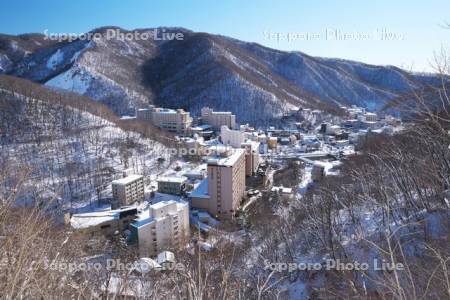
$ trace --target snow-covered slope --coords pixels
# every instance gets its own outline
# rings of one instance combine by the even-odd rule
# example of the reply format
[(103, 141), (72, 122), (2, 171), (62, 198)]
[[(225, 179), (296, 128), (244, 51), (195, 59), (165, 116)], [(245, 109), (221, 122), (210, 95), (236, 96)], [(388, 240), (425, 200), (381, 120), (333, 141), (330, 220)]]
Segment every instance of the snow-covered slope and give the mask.
[[(110, 198), (110, 181), (122, 177), (123, 170), (130, 169), (136, 174), (150, 175), (165, 169), (170, 161), (170, 151), (162, 144), (152, 139), (143, 137), (140, 133), (124, 130), (116, 123), (114, 115), (106, 110), (101, 105), (90, 100), (93, 104), (89, 108), (89, 102), (83, 103), (79, 96), (73, 95), (68, 100), (51, 90), (43, 88), (38, 89), (33, 85), (24, 81), (14, 81), (0, 76), (0, 146), (2, 150), (0, 156), (0, 169), (15, 169), (17, 173), (29, 171), (19, 200), (23, 202), (34, 201), (44, 201), (35, 205), (50, 205), (49, 210), (54, 211), (67, 209), (69, 205), (73, 208), (86, 206), (100, 198)], [(68, 105), (69, 100), (82, 103), (75, 105)], [(0, 190), (0, 194), (8, 191)]]
[[(292, 106), (318, 107), (331, 109), (341, 105), (355, 104), (365, 106), (372, 110), (381, 110), (393, 100), (401, 97), (402, 101), (409, 101), (403, 96), (417, 89), (421, 89), (426, 85), (439, 83), (437, 77), (412, 74), (393, 66), (374, 66), (351, 61), (312, 57), (300, 52), (285, 52), (267, 48), (257, 44), (244, 42), (222, 36), (193, 32), (178, 28), (167, 28), (166, 31), (181, 32), (185, 35), (183, 40), (162, 41), (150, 39), (146, 40), (124, 40), (100, 38), (91, 41), (81, 40), (70, 42), (51, 42), (38, 35), (14, 36), (0, 36), (0, 72), (29, 79), (49, 86), (79, 93), (105, 103), (117, 113), (123, 115), (132, 113), (136, 107), (151, 103), (172, 107), (182, 107), (195, 113), (205, 104), (217, 109), (235, 111), (240, 122), (259, 122), (278, 117)], [(108, 28), (101, 28), (93, 31), (104, 34)], [(138, 32), (152, 32), (154, 29), (143, 29)]]

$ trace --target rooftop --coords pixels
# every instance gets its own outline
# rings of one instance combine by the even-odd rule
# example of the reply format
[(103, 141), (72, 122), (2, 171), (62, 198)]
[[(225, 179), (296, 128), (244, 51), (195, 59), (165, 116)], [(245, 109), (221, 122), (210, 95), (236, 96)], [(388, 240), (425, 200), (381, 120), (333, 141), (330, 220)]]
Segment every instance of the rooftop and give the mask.
[(124, 207), (116, 210), (108, 210), (102, 211), (92, 212), (77, 214), (72, 215), (70, 222), (72, 228), (78, 229), (82, 229), (97, 226), (103, 223), (111, 221), (120, 218), (120, 213), (134, 208)]
[(209, 198), (208, 191), (208, 180), (207, 178), (203, 180), (202, 180), (198, 186), (190, 193), (190, 197), (197, 198)]
[(177, 203), (176, 201), (172, 200), (167, 200), (169, 201), (164, 200), (164, 201), (159, 202), (151, 205), (150, 208), (155, 209), (155, 210), (160, 209), (168, 205), (175, 203)]
[(276, 186), (272, 187), (271, 191), (274, 192), (286, 194), (291, 194), (292, 192), (292, 188), (285, 187), (281, 186)]
[(182, 176), (164, 176), (162, 177), (158, 177), (157, 181), (160, 182), (167, 182), (180, 183), (184, 183), (187, 179), (186, 177)]
[(260, 144), (260, 143), (255, 141), (249, 140), (248, 140), (244, 142), (240, 145), (244, 147), (247, 146), (251, 146), (249, 147), (253, 150), (257, 150)]
[(212, 157), (207, 160), (208, 165), (216, 165), (221, 166), (232, 167), (241, 156), (241, 155), (245, 154), (245, 149), (233, 149), (231, 155), (225, 157), (217, 156)]
[(193, 127), (190, 128), (193, 130), (198, 130), (202, 131), (207, 130), (212, 128), (212, 126), (207, 124), (202, 124), (204, 125), (200, 125)]
[(140, 179), (144, 177), (141, 175), (131, 175), (126, 177), (112, 181), (112, 184), (123, 185), (125, 185)]

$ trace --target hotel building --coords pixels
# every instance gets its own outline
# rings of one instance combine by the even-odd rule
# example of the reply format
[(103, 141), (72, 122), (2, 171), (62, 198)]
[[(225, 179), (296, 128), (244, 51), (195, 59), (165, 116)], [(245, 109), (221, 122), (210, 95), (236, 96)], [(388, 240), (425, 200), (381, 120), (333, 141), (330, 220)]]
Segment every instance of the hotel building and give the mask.
[(133, 238), (137, 239), (140, 257), (153, 257), (162, 251), (173, 249), (178, 249), (184, 246), (188, 241), (190, 236), (189, 219), (189, 207), (188, 203), (170, 200), (168, 201), (162, 201), (152, 205), (146, 212), (149, 215), (142, 215), (139, 220), (130, 225)]
[(215, 157), (208, 159), (207, 164), (208, 188), (208, 194), (209, 198), (208, 203), (208, 211), (215, 216), (221, 216), (225, 218), (232, 218), (238, 207), (245, 193), (245, 149), (234, 149), (231, 151), (227, 151)]
[(220, 130), (222, 126), (226, 126), (231, 129), (234, 129), (236, 126), (236, 117), (230, 112), (216, 112), (212, 109), (208, 107), (203, 107), (201, 110), (201, 118), (203, 123), (206, 124), (211, 125), (212, 127), (215, 131), (219, 131)]
[(185, 133), (192, 123), (192, 119), (189, 112), (187, 112), (182, 109), (175, 109), (160, 108), (152, 106), (148, 108), (138, 109), (136, 114), (138, 120), (149, 122), (155, 126), (172, 132), (181, 133)]
[(112, 185), (113, 205), (115, 207), (119, 206), (123, 206), (131, 204), (135, 202), (140, 202), (144, 200), (144, 183), (142, 175), (132, 175), (116, 180), (112, 181)]

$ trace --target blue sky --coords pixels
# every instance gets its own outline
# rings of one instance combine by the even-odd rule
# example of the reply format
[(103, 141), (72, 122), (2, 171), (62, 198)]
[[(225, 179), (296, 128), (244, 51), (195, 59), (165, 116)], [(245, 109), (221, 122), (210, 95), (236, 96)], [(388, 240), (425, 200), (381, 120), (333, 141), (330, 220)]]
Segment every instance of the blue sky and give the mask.
[[(14, 0), (16, 1), (2, 1), (2, 12), (0, 20), (0, 32), (11, 34), (31, 32), (43, 32), (47, 29), (51, 33), (82, 33), (101, 26), (114, 25), (128, 29), (163, 26), (181, 26), (192, 30), (220, 34), (247, 41), (257, 42), (266, 46), (283, 50), (298, 50), (314, 56), (343, 58), (384, 65), (391, 64), (419, 71), (430, 71), (429, 63), (433, 57), (433, 52), (445, 47), (450, 47), (450, 29), (444, 29), (442, 25), (450, 22), (450, 0), (404, 1), (382, 0), (370, 2), (366, 1), (285, 1), (281, 0), (243, 1), (209, 1), (203, 0), (179, 1), (130, 1), (118, 0), (98, 1), (94, 0), (58, 1), (43, 0), (39, 1)], [(277, 40), (273, 37), (289, 34), (296, 40)], [(382, 40), (380, 33), (389, 33), (391, 38)]]

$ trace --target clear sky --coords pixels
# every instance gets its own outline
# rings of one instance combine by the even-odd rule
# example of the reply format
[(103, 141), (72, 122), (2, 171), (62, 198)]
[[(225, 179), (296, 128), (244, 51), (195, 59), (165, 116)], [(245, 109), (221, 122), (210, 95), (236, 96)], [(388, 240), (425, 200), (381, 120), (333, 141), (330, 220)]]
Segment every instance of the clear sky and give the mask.
[[(419, 71), (430, 70), (429, 63), (433, 57), (433, 52), (445, 47), (450, 47), (450, 29), (444, 29), (443, 25), (450, 22), (450, 0), (397, 0), (360, 1), (280, 0), (243, 1), (231, 0), (216, 1), (196, 0), (187, 1), (115, 0), (102, 1), (96, 0), (53, 1), (49, 0), (32, 1), (18, 0), (13, 1), (1, 0), (0, 32), (11, 34), (34, 32), (43, 33), (46, 29), (51, 33), (82, 33), (101, 26), (114, 25), (129, 29), (165, 26), (180, 26), (192, 30), (220, 34), (247, 41), (257, 42), (266, 46), (283, 50), (298, 50), (314, 56), (343, 58), (384, 65), (391, 64)], [(289, 33), (293, 40), (277, 40), (276, 37), (285, 38)]]

